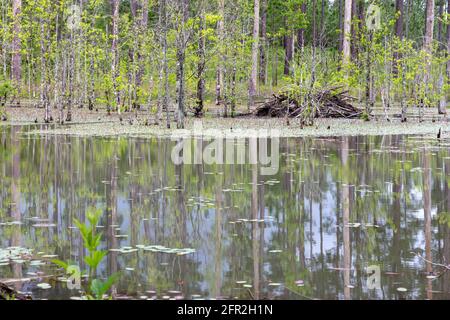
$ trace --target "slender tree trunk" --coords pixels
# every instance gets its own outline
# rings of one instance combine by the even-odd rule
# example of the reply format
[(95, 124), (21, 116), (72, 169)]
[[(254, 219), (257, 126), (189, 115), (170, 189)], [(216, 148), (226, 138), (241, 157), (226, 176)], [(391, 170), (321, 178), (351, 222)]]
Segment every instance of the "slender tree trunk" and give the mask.
[[(450, 57), (450, 24), (448, 24), (447, 27), (447, 58)], [(450, 59), (448, 59), (447, 64), (447, 78), (450, 83)], [(450, 16), (450, 0), (448, 0), (447, 3), (447, 15)]]
[(250, 79), (249, 84), (249, 95), (248, 108), (250, 109), (254, 104), (254, 99), (256, 95), (257, 88), (258, 72), (258, 65), (259, 43), (259, 27), (260, 23), (259, 19), (260, 15), (260, 0), (254, 0), (254, 22), (253, 33), (252, 56), (252, 66)]
[(262, 0), (261, 7), (261, 35), (260, 58), (260, 70), (259, 77), (260, 83), (265, 84), (266, 82), (266, 71), (267, 61), (266, 57), (267, 33), (267, 0)]
[[(219, 48), (219, 64), (217, 68), (216, 75), (216, 105), (219, 106), (222, 100), (222, 96), (223, 84), (224, 81), (223, 76), (224, 70), (222, 52), (223, 48)], [(219, 14), (221, 18), (218, 23), (218, 36), (220, 45), (223, 45), (225, 37), (225, 0), (218, 0)]]
[(293, 58), (293, 37), (292, 35), (288, 35), (286, 36), (285, 37), (285, 59), (284, 70), (284, 74), (288, 76), (291, 74), (291, 66)]
[[(320, 36), (321, 39), (325, 32), (325, 24), (326, 20), (325, 13), (325, 0), (322, 0), (321, 5), (321, 21)], [(320, 42), (322, 42), (321, 40)]]
[[(305, 44), (305, 30), (306, 29), (302, 28), (298, 30), (297, 41), (298, 50), (301, 52), (305, 51), (304, 50)], [(306, 14), (306, 8), (307, 10), (306, 3), (307, 2), (303, 2), (301, 6), (301, 12), (304, 14)]]
[(351, 33), (352, 11), (352, 0), (345, 0), (344, 16), (343, 29), (344, 33), (343, 38), (343, 64), (345, 65), (349, 63), (350, 62), (351, 50)]
[(312, 44), (314, 48), (316, 48), (318, 44), (317, 25), (316, 16), (317, 18), (317, 0), (313, 0), (312, 3), (312, 31), (313, 29), (312, 38)]
[(112, 22), (113, 26), (112, 35), (112, 44), (111, 48), (112, 60), (111, 71), (113, 83), (114, 102), (115, 102), (118, 114), (122, 113), (121, 112), (120, 107), (120, 95), (117, 82), (119, 75), (119, 54), (118, 50), (119, 34), (119, 12), (120, 0), (112, 0)]
[(18, 90), (20, 90), (21, 80), (21, 41), (20, 37), (21, 29), (21, 18), (22, 0), (13, 0), (13, 28), (12, 53), (11, 70), (12, 76), (14, 83), (17, 87)]
[(180, 129), (184, 128), (185, 108), (185, 54), (187, 42), (187, 37), (186, 24), (188, 20), (189, 16), (189, 0), (183, 0), (179, 3), (180, 9), (179, 7), (182, 18), (181, 25), (181, 30), (178, 34), (177, 39), (177, 69), (176, 73), (177, 83), (177, 103), (178, 107), (177, 114), (177, 127)]
[(69, 44), (70, 48), (69, 59), (69, 84), (68, 97), (67, 106), (66, 119), (64, 119), (68, 122), (72, 122), (72, 108), (74, 100), (74, 84), (75, 78), (74, 80), (75, 68), (75, 59), (74, 32), (72, 29), (70, 32), (70, 37)]
[[(447, 112), (446, 107), (447, 103), (446, 94), (443, 90), (444, 82), (444, 70), (440, 65), (440, 71), (438, 83), (438, 89), (437, 87), (438, 94), (441, 94), (438, 104), (438, 113), (444, 116)], [(444, 0), (440, 0), (439, 7), (438, 31), (439, 51), (441, 53), (445, 52), (444, 36), (443, 29), (443, 20), (445, 19), (444, 14)]]
[[(427, 261), (426, 268), (427, 274), (431, 274), (433, 270), (433, 266), (430, 264), (433, 259), (431, 250), (432, 240), (432, 210), (431, 187), (431, 164), (429, 150), (425, 150), (423, 156), (424, 160), (423, 161), (424, 170), (423, 171), (423, 194), (424, 216), (424, 220), (425, 228), (424, 232), (425, 238), (425, 257)], [(427, 287), (427, 298), (432, 300), (432, 283), (429, 279)]]
[[(424, 39), (423, 48), (427, 55), (426, 59), (425, 57), (426, 70), (423, 76), (423, 83), (425, 95), (428, 95), (430, 87), (429, 82), (431, 75), (431, 64), (432, 46), (434, 31), (434, 26), (435, 0), (427, 0), (426, 5), (425, 35)], [(424, 97), (422, 97), (419, 110), (419, 120), (423, 122), (424, 106)]]
[(339, 13), (338, 11), (339, 17), (339, 31), (340, 29), (339, 38), (339, 42), (338, 44), (339, 52), (343, 52), (344, 33), (343, 15), (344, 17), (343, 10), (343, 1), (345, 0), (339, 0)]
[(358, 18), (358, 1), (360, 0), (353, 0), (352, 3), (352, 15), (351, 34), (351, 38), (352, 40), (350, 44), (351, 46), (351, 56), (353, 61), (356, 61), (357, 57), (357, 49), (358, 43), (356, 40), (358, 36), (357, 34), (358, 32), (358, 26), (356, 22)]
[(158, 21), (159, 43), (162, 53), (160, 58), (161, 62), (159, 68), (159, 79), (158, 102), (158, 108), (156, 117), (155, 122), (157, 125), (163, 118), (163, 108), (167, 105), (165, 99), (165, 94), (164, 94), (166, 78), (165, 75), (167, 60), (167, 32), (165, 24), (165, 15), (166, 5), (165, 0), (159, 1), (158, 12)]
[(435, 11), (435, 1), (433, 0), (427, 0), (426, 4), (426, 19), (425, 32), (424, 45), (424, 49), (427, 53), (431, 54), (432, 50), (432, 45), (434, 29), (434, 19), (435, 19), (434, 15)]
[(168, 59), (167, 54), (168, 56), (167, 32), (168, 32), (167, 28), (167, 0), (161, 0), (161, 5), (160, 3), (162, 15), (162, 31), (163, 35), (162, 38), (163, 42), (162, 46), (163, 52), (163, 62), (164, 84), (164, 94), (163, 105), (166, 109), (166, 126), (170, 129), (169, 105), (170, 100), (169, 75)]
[(199, 117), (203, 116), (204, 103), (205, 87), (205, 79), (204, 75), (206, 64), (205, 49), (206, 43), (204, 33), (206, 26), (204, 4), (205, 3), (201, 0), (201, 7), (199, 27), (198, 34), (199, 39), (198, 42), (198, 54), (197, 76), (198, 80), (197, 85), (197, 98), (195, 110), (195, 116)]
[(138, 5), (138, 0), (130, 0), (130, 7), (131, 13), (133, 18), (136, 18), (137, 17)]
[[(396, 12), (398, 15), (398, 17), (395, 23), (395, 34), (399, 41), (403, 40), (404, 9), (404, 0), (396, 0)], [(394, 51), (394, 58), (393, 71), (396, 76), (398, 73), (398, 60), (400, 59), (400, 55), (398, 51), (396, 51), (398, 50)]]

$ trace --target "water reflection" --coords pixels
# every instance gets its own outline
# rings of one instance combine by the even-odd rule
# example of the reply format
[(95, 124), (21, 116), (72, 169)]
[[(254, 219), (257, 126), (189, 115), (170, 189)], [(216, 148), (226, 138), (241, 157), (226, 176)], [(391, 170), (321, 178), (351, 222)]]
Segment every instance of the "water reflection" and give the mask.
[[(85, 269), (82, 241), (72, 222), (75, 217), (84, 221), (87, 208), (95, 206), (105, 211), (100, 226), (104, 236), (103, 246), (108, 250), (145, 245), (160, 245), (170, 248), (193, 248), (195, 253), (179, 255), (142, 251), (127, 253), (111, 251), (102, 267), (101, 277), (121, 270), (123, 276), (113, 291), (119, 296), (172, 298), (321, 299), (450, 299), (450, 272), (438, 264), (448, 265), (450, 260), (450, 165), (449, 144), (418, 137), (361, 137), (326, 139), (282, 139), (280, 169), (276, 176), (262, 176), (257, 165), (174, 165), (170, 158), (175, 142), (164, 139), (42, 137), (23, 135), (27, 128), (0, 128), (0, 248), (18, 246), (33, 249), (36, 255), (57, 255), (61, 259), (74, 261)], [(66, 298), (78, 295), (58, 285), (48, 291), (35, 288), (36, 279), (50, 281), (57, 270), (49, 266), (31, 266), (26, 263), (0, 264), (0, 281), (7, 281), (22, 291), (31, 290), (36, 298)], [(381, 266), (381, 289), (368, 289), (366, 268), (373, 265)]]

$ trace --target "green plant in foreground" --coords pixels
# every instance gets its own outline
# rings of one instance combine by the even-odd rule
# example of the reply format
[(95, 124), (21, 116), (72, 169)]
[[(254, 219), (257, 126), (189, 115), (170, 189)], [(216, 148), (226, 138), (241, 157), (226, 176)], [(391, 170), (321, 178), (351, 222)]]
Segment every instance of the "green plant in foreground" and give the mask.
[(2, 120), (6, 120), (6, 110), (5, 110), (8, 97), (14, 92), (14, 88), (10, 81), (5, 81), (1, 79), (0, 80), (0, 119)]
[[(98, 268), (100, 264), (109, 252), (99, 249), (101, 242), (102, 233), (97, 233), (97, 226), (102, 214), (101, 210), (88, 209), (87, 216), (88, 223), (83, 223), (76, 219), (73, 221), (79, 230), (83, 240), (84, 247), (87, 249), (88, 253), (84, 258), (85, 262), (89, 266), (88, 275), (89, 275), (86, 292), (88, 299), (103, 299), (104, 296), (119, 278), (119, 272), (112, 275), (104, 281), (96, 278)], [(54, 263), (68, 271), (70, 264), (59, 260), (53, 260)]]

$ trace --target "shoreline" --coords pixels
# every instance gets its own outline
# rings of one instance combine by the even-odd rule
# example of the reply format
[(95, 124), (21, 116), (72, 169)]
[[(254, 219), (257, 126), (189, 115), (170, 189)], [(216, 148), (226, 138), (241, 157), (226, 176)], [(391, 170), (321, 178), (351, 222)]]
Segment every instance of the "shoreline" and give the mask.
[(96, 111), (91, 111), (84, 109), (77, 109), (73, 122), (61, 125), (57, 124), (46, 124), (36, 121), (42, 110), (33, 108), (8, 108), (9, 121), (0, 122), (0, 126), (18, 125), (27, 126), (41, 126), (41, 128), (31, 130), (26, 134), (53, 135), (66, 135), (84, 137), (112, 137), (117, 136), (141, 138), (159, 137), (192, 136), (198, 135), (198, 128), (201, 127), (203, 136), (215, 137), (219, 135), (248, 137), (254, 136), (255, 132), (269, 132), (268, 137), (274, 134), (282, 138), (311, 137), (369, 136), (396, 135), (419, 135), (436, 137), (440, 129), (442, 133), (442, 138), (450, 138), (450, 122), (443, 117), (439, 117), (429, 114), (424, 122), (420, 122), (415, 118), (410, 118), (408, 122), (402, 124), (399, 119), (388, 120), (376, 118), (368, 122), (360, 119), (316, 119), (314, 126), (302, 128), (299, 121), (295, 119), (290, 119), (290, 126), (286, 125), (286, 120), (281, 118), (259, 118), (248, 116), (233, 118), (222, 118), (212, 113), (201, 119), (186, 117), (186, 125), (183, 131), (176, 129), (176, 122), (171, 122), (171, 129), (167, 129), (164, 121), (158, 125), (153, 124), (151, 119), (146, 112), (117, 114), (107, 115), (104, 110)]

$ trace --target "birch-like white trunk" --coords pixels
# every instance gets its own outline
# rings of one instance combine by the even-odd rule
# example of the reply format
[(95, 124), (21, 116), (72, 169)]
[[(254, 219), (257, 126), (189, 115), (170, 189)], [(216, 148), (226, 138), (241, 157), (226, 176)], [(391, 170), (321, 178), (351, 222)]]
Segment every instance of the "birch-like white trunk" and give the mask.
[(252, 66), (250, 79), (249, 84), (249, 99), (248, 108), (253, 107), (254, 103), (254, 99), (256, 95), (258, 76), (258, 68), (259, 46), (259, 42), (260, 10), (260, 0), (254, 0), (254, 20), (253, 33), (252, 56)]

